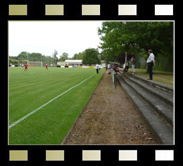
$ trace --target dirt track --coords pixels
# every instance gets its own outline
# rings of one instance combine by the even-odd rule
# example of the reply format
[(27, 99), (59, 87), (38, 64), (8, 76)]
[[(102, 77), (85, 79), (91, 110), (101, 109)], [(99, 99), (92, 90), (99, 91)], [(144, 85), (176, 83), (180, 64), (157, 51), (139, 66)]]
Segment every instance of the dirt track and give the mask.
[(140, 114), (137, 109), (129, 98), (124, 89), (118, 83), (116, 91), (114, 85), (112, 81), (111, 75), (105, 73), (99, 84), (95, 90), (91, 98), (79, 117), (67, 138), (63, 144), (103, 144), (113, 144), (117, 145), (122, 144), (158, 144), (155, 138), (152, 134), (149, 128)]

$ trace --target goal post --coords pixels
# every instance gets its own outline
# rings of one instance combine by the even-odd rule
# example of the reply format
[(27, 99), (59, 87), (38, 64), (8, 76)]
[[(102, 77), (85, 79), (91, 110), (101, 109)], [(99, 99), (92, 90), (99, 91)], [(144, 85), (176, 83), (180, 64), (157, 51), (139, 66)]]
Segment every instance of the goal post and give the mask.
[(39, 61), (28, 61), (28, 66), (31, 67), (43, 67), (43, 62)]

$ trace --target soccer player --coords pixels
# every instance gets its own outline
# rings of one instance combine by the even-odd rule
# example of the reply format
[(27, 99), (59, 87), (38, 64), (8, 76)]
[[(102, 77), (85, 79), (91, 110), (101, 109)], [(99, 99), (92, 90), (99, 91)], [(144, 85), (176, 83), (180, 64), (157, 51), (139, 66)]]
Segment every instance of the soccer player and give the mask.
[(24, 71), (27, 71), (27, 68), (28, 64), (24, 64), (25, 68)]
[(48, 71), (48, 64), (46, 64), (46, 68)]

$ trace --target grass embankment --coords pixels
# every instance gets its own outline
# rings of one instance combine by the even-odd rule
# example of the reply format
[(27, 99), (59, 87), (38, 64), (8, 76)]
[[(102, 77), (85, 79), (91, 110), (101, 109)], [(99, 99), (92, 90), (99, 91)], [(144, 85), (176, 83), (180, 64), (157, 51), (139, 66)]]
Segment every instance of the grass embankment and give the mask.
[[(159, 82), (173, 86), (173, 72), (166, 72), (153, 70), (153, 80), (154, 80), (158, 82)], [(135, 75), (140, 76), (138, 77), (143, 77), (149, 79), (149, 73), (147, 73), (146, 69), (135, 69)], [(132, 73), (132, 69), (131, 68), (127, 71), (130, 73)]]

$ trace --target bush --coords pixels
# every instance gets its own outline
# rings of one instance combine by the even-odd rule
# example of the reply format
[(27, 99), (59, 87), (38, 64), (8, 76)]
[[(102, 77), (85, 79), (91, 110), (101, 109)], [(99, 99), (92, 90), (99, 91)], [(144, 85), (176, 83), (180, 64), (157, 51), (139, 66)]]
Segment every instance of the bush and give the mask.
[[(172, 58), (168, 58), (160, 54), (159, 53), (157, 57), (155, 54), (155, 60), (156, 66), (153, 67), (153, 70), (156, 70), (169, 72), (173, 72), (173, 62), (171, 61), (174, 61), (170, 59)], [(143, 58), (142, 56), (139, 52), (139, 55), (137, 55), (136, 60), (136, 66), (134, 67), (141, 69), (147, 69), (146, 59), (144, 58), (148, 58), (148, 55), (145, 55)]]
[(166, 58), (160, 56), (155, 59), (156, 66), (154, 66), (154, 69), (157, 70), (162, 71), (173, 72), (173, 63)]

